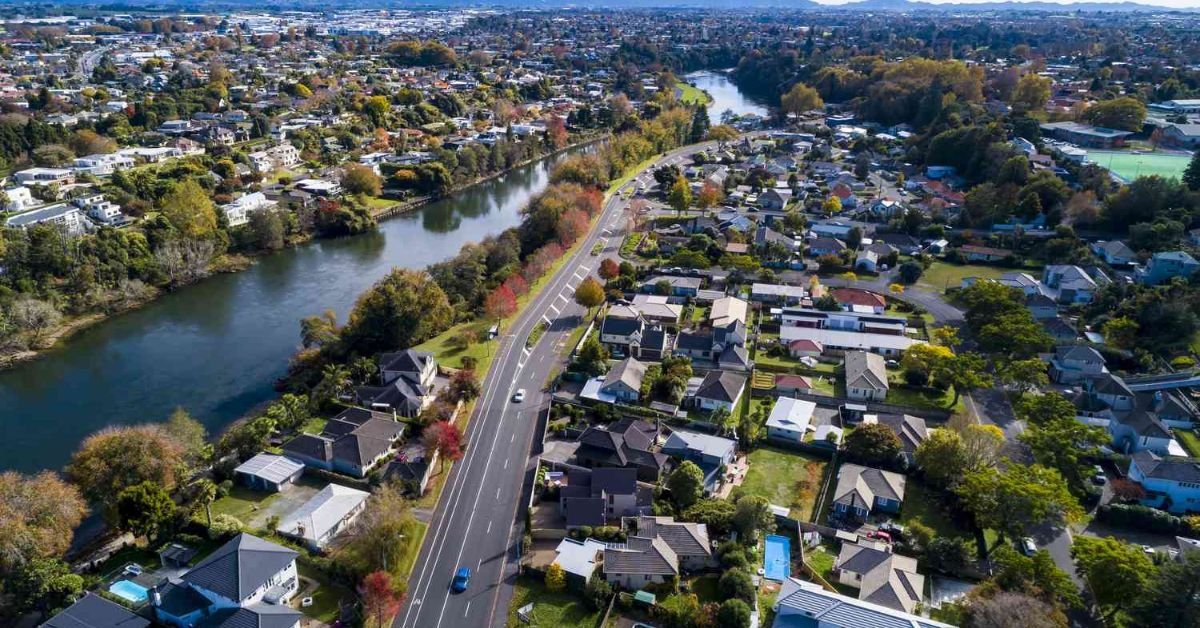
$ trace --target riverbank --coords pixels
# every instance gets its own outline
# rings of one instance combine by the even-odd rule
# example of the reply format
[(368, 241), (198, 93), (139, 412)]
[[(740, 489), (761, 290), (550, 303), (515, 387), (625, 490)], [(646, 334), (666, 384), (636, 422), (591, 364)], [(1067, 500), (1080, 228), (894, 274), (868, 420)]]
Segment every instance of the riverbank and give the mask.
[[(121, 308), (106, 312), (91, 312), (78, 316), (64, 317), (60, 324), (43, 332), (35, 347), (0, 349), (0, 372), (32, 361), (66, 345), (73, 336), (87, 329), (142, 308), (165, 296), (201, 285), (217, 276), (245, 271), (262, 261), (288, 250), (320, 240), (311, 234), (301, 237), (290, 237), (282, 249), (224, 253), (210, 264), (209, 275), (195, 282), (172, 289), (150, 288), (154, 291), (146, 297)], [(450, 193), (437, 197), (428, 196), (371, 209), (376, 219), (388, 219), (416, 212), (434, 203), (452, 200), (456, 197), (518, 170), (604, 140), (609, 135), (602, 134), (580, 140), (534, 159), (525, 160), (508, 168), (456, 187)]]

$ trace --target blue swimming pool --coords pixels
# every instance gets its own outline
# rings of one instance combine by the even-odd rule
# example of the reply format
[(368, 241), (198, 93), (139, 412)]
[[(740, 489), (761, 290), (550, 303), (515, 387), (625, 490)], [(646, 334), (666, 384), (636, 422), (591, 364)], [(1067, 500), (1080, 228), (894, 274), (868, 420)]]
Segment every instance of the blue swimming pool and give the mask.
[(140, 604), (145, 602), (148, 597), (148, 589), (130, 580), (121, 580), (109, 586), (109, 592), (134, 604)]
[(787, 536), (770, 535), (765, 538), (764, 561), (764, 576), (768, 579), (782, 582), (788, 579), (790, 575), (790, 540)]

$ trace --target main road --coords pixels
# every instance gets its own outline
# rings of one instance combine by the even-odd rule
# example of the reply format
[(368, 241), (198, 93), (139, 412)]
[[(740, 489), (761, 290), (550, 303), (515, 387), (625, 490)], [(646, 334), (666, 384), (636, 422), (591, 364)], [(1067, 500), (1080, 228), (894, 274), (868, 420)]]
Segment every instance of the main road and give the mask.
[[(596, 271), (601, 259), (617, 256), (626, 228), (626, 191), (637, 185), (648, 187), (653, 169), (666, 164), (680, 164), (691, 154), (715, 145), (705, 142), (666, 153), (611, 195), (586, 239), (514, 321), (495, 348), (498, 353), (485, 380), (467, 431), (468, 446), (464, 458), (454, 465), (443, 490), (409, 582), (407, 602), (393, 623), (396, 628), (420, 628), (504, 626), (512, 594), (529, 486), (537, 459), (530, 456), (549, 402), (544, 390), (572, 329), (581, 323), (586, 311), (573, 300), (575, 286)], [(448, 588), (457, 568), (467, 566), (473, 573), (467, 591), (455, 595)], [(548, 328), (531, 349), (526, 347), (530, 332), (541, 322)], [(518, 388), (528, 391), (523, 404), (511, 401)], [(592, 254), (598, 243), (601, 252)]]

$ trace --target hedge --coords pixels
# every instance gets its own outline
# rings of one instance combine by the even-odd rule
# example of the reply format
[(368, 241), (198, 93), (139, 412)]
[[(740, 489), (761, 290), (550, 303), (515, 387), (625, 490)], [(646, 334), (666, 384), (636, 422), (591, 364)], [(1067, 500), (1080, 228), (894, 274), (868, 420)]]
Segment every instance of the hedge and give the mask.
[(1100, 507), (1097, 512), (1097, 520), (1116, 526), (1136, 529), (1144, 531), (1170, 535), (1193, 534), (1194, 531), (1186, 519), (1168, 513), (1157, 509), (1135, 504), (1108, 504)]

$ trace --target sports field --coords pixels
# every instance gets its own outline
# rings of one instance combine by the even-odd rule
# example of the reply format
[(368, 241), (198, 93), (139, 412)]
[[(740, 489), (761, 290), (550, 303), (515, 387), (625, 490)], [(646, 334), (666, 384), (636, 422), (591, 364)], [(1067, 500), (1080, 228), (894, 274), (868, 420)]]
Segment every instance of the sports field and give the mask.
[(1136, 153), (1129, 151), (1098, 151), (1088, 150), (1087, 159), (1109, 170), (1126, 181), (1131, 181), (1140, 176), (1159, 175), (1165, 177), (1180, 178), (1190, 159), (1188, 155), (1180, 153)]

